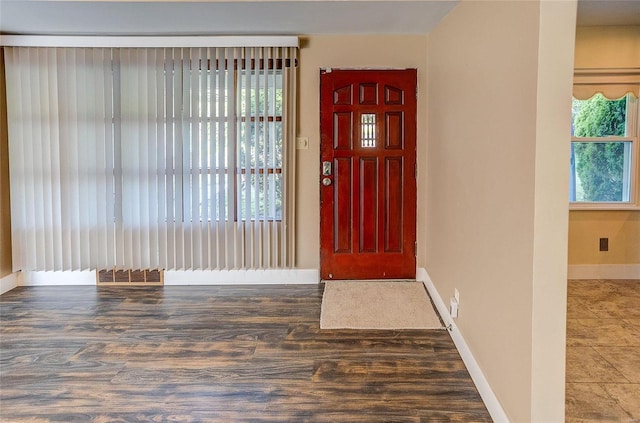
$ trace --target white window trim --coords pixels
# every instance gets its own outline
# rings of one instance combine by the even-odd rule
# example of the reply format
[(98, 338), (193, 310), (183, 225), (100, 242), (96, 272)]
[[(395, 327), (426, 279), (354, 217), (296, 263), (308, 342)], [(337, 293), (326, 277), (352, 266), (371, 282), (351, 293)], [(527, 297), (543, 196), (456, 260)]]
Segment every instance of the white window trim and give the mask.
[(637, 93), (633, 93), (630, 98), (627, 108), (627, 123), (630, 136), (622, 137), (610, 137), (594, 138), (572, 137), (570, 142), (619, 142), (632, 141), (630, 184), (630, 197), (628, 202), (569, 202), (569, 210), (640, 210), (639, 197), (638, 192), (640, 188), (639, 173), (640, 162), (639, 158), (640, 150), (639, 142), (640, 136), (640, 102)]

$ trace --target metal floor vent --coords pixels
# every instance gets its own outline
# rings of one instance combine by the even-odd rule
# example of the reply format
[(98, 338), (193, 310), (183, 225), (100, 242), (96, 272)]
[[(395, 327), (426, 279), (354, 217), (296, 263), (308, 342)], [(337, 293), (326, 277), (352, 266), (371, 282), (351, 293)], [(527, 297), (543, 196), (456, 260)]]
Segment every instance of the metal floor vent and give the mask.
[(97, 285), (104, 286), (164, 286), (164, 274), (163, 270), (152, 270), (148, 269), (140, 270), (113, 270), (101, 270), (97, 271)]

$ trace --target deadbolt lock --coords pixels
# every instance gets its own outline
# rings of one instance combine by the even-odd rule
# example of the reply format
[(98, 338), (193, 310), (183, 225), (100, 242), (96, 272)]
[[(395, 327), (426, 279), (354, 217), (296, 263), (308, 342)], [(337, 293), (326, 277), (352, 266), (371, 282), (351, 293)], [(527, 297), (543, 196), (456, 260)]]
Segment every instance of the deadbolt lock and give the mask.
[(322, 175), (325, 176), (330, 176), (332, 173), (332, 163), (329, 161), (323, 161), (322, 166)]

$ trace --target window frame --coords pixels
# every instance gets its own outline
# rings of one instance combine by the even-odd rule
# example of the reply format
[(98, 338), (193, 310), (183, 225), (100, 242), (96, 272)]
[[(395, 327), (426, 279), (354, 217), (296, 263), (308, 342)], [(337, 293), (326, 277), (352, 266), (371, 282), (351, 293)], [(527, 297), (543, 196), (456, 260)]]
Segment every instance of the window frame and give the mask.
[(587, 143), (594, 142), (598, 143), (631, 142), (631, 158), (629, 180), (629, 201), (609, 202), (569, 201), (569, 210), (640, 210), (639, 198), (640, 182), (638, 178), (640, 175), (638, 168), (640, 165), (639, 155), (640, 151), (639, 141), (640, 137), (640, 102), (637, 93), (627, 93), (627, 126), (626, 131), (628, 135), (623, 137), (618, 136), (596, 137), (581, 137), (571, 136), (571, 146), (574, 143)]
[[(261, 113), (251, 113), (251, 105), (245, 105), (246, 110), (242, 111), (242, 89), (239, 82), (243, 72), (252, 72), (257, 69), (264, 70), (265, 61), (268, 70), (273, 71), (273, 81), (277, 86), (276, 78), (280, 78), (280, 83), (284, 84), (284, 66), (288, 65), (286, 61), (275, 59), (255, 60), (241, 60), (240, 66), (236, 63), (233, 76), (234, 84), (235, 108), (233, 112), (233, 120), (236, 126), (234, 141), (236, 148), (233, 166), (236, 180), (233, 186), (233, 199), (234, 203), (233, 222), (254, 222), (260, 220), (253, 217), (242, 216), (241, 192), (240, 188), (242, 177), (257, 175), (275, 175), (273, 183), (277, 184), (275, 178), (282, 177), (284, 173), (283, 166), (285, 152), (284, 147), (284, 139), (280, 140), (283, 147), (281, 153), (280, 166), (241, 166), (239, 154), (240, 154), (239, 146), (242, 141), (242, 129), (247, 131), (251, 125), (270, 123), (283, 125), (284, 119), (284, 98), (281, 98), (280, 110), (278, 113), (278, 106), (274, 103), (274, 109)], [(281, 209), (280, 215), (265, 215), (263, 220), (274, 222), (283, 222), (283, 213)], [(273, 87), (274, 93), (274, 102), (277, 103), (277, 88)], [(282, 192), (281, 204), (284, 205), (286, 192)], [(272, 201), (277, 204), (277, 197), (272, 197)], [(246, 99), (251, 96), (251, 94), (244, 93)], [(264, 91), (266, 87), (259, 88)], [(259, 108), (259, 103), (255, 106)]]
[[(200, 212), (198, 222), (230, 222), (237, 223), (263, 221), (278, 222), (283, 222), (283, 212), (260, 219), (243, 215), (241, 200), (241, 179), (250, 175), (278, 175), (283, 179), (284, 171), (283, 163), (286, 152), (284, 148), (284, 139), (281, 140), (283, 147), (281, 152), (280, 165), (275, 167), (241, 166), (239, 154), (239, 147), (242, 140), (241, 130), (257, 123), (273, 123), (283, 125), (284, 119), (284, 97), (278, 113), (278, 106), (268, 112), (258, 115), (251, 113), (250, 106), (243, 112), (241, 107), (242, 99), (242, 91), (239, 81), (243, 72), (250, 72), (258, 69), (263, 70), (265, 61), (268, 69), (274, 71), (273, 78), (280, 78), (280, 83), (284, 85), (284, 66), (292, 66), (293, 60), (274, 59), (254, 60), (235, 59), (232, 67), (222, 69), (233, 73), (231, 79), (234, 83), (226, 87), (230, 92), (226, 94), (233, 97), (232, 106), (229, 110), (229, 116), (212, 118), (200, 116), (189, 116), (187, 121), (190, 126), (193, 122), (200, 124), (212, 124), (218, 122), (224, 122), (230, 124), (228, 162), (225, 168), (209, 166), (204, 167), (191, 163), (188, 169), (184, 168), (182, 173), (172, 170), (177, 186), (186, 184), (185, 175), (227, 175), (228, 181), (227, 189), (232, 192), (227, 196), (228, 201), (228, 212), (226, 220), (209, 216), (207, 221)], [(198, 72), (214, 72), (220, 70), (218, 61), (210, 60), (206, 65), (200, 64)], [(194, 223), (182, 212), (176, 220), (186, 223)], [(192, 155), (188, 146), (182, 145), (182, 154)], [(286, 201), (286, 194), (283, 190), (281, 202), (283, 208)], [(277, 197), (273, 197), (269, 200), (277, 203)], [(184, 194), (180, 203), (184, 204)], [(188, 191), (185, 187), (181, 192)], [(264, 90), (264, 86), (259, 89)]]

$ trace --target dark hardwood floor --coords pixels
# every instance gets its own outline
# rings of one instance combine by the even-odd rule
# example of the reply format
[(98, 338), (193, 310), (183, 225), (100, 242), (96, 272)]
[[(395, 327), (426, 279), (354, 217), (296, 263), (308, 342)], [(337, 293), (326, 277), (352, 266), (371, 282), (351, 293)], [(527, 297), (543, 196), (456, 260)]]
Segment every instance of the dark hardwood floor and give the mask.
[(319, 320), (322, 286), (294, 285), (290, 286), (237, 286), (114, 288), (78, 287), (20, 287), (0, 296), (0, 419), (4, 422), (136, 422), (216, 422), (257, 421), (292, 422), (416, 422), (439, 421), (481, 422), (491, 420), (446, 330), (410, 331), (319, 331)]

